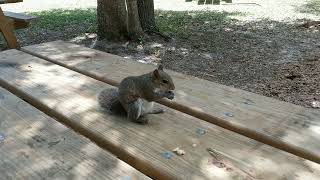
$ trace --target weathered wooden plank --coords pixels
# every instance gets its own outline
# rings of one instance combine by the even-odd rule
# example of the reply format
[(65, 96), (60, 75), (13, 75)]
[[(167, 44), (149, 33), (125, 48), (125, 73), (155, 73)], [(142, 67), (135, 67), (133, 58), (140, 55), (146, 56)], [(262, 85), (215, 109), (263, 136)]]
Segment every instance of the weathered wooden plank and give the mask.
[(9, 18), (13, 19), (15, 21), (22, 22), (26, 22), (30, 23), (31, 21), (36, 19), (36, 17), (34, 16), (29, 15), (22, 13), (18, 13), (7, 11), (3, 11), (4, 15)]
[(5, 11), (3, 12), (5, 17), (6, 17), (13, 22), (14, 28), (15, 29), (21, 29), (26, 28), (30, 25), (31, 21), (36, 19), (38, 18), (30, 15), (29, 15), (21, 13), (17, 13)]
[(1, 8), (0, 6), (0, 33), (1, 31), (7, 43), (10, 48), (20, 48), (20, 46), (14, 33), (14, 22), (11, 20), (5, 17)]
[[(98, 143), (102, 147), (108, 150), (137, 169), (155, 179), (282, 179), (286, 178), (291, 179), (318, 179), (320, 175), (320, 165), (310, 161), (300, 158), (211, 124), (175, 110), (170, 109), (164, 114), (150, 116), (150, 124), (145, 126), (130, 122), (123, 118), (108, 115), (98, 108), (95, 95), (103, 89), (111, 86), (70, 70), (16, 50), (1, 52), (0, 59), (0, 84), (11, 90), (35, 106), (39, 108)], [(187, 152), (184, 156), (171, 155), (170, 151), (178, 146)], [(218, 152), (211, 155), (206, 148), (210, 148)]]
[[(245, 91), (222, 85), (197, 78), (170, 71), (167, 71), (172, 75), (176, 85), (176, 97), (173, 103), (166, 101), (162, 101), (163, 104), (238, 133), (310, 160), (320, 163), (320, 140), (319, 136), (320, 122), (320, 114), (319, 110), (312, 110)], [(121, 57), (105, 53), (80, 46), (60, 41), (59, 41), (24, 47), (25, 49), (47, 57), (53, 61), (74, 70), (108, 83), (115, 85), (123, 78), (130, 75), (138, 75), (152, 70), (154, 66), (134, 62)]]
[(29, 104), (18, 98), (4, 89), (0, 88), (0, 159), (0, 179), (6, 180), (15, 179), (33, 179), (31, 180), (43, 179), (108, 179), (112, 180), (125, 178), (138, 179), (150, 179), (144, 175), (91, 142), (87, 139), (64, 126)]
[(13, 3), (23, 2), (23, 0), (0, 0), (0, 4)]

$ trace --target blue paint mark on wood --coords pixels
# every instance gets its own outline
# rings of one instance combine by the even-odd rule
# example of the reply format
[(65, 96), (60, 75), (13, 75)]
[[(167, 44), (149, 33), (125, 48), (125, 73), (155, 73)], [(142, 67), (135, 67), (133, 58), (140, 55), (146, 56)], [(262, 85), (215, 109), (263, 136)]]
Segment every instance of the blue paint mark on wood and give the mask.
[(249, 99), (244, 99), (246, 100), (242, 103), (248, 105), (253, 105), (255, 103), (253, 101)]
[(129, 176), (125, 176), (121, 179), (124, 180), (131, 180), (131, 177)]
[(206, 132), (204, 129), (200, 128), (199, 127), (196, 131), (196, 133), (200, 135), (204, 135)]
[(171, 152), (165, 152), (161, 153), (161, 156), (167, 159), (171, 159), (172, 158), (174, 154)]
[(1, 133), (0, 134), (0, 143), (3, 143), (5, 139), (5, 135)]
[(226, 111), (225, 116), (231, 117), (235, 117), (234, 116), (232, 113), (227, 112)]

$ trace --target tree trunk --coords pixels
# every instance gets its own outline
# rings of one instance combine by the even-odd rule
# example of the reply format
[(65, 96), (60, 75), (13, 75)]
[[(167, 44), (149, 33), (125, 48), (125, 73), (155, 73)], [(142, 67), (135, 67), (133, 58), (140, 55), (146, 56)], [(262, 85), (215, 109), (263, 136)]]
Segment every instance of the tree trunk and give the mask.
[(136, 40), (143, 36), (144, 34), (143, 30), (142, 30), (140, 22), (138, 9), (137, 0), (97, 0), (98, 4), (97, 9), (98, 33), (98, 40), (106, 39), (110, 41), (118, 41), (130, 39), (132, 40)]
[(97, 8), (98, 34), (98, 40), (105, 39), (112, 41), (119, 41), (127, 38), (128, 33), (127, 28), (127, 14), (125, 0), (97, 0), (98, 5)]
[(214, 2), (211, 0), (206, 0), (205, 4), (212, 4)]
[(139, 17), (142, 29), (145, 31), (158, 31), (156, 27), (155, 21), (154, 6), (154, 1), (152, 0), (137, 0), (139, 15)]
[(142, 30), (139, 18), (137, 2), (137, 0), (127, 0), (128, 24), (127, 29), (128, 27), (128, 34), (131, 40), (136, 40), (143, 36), (143, 30)]

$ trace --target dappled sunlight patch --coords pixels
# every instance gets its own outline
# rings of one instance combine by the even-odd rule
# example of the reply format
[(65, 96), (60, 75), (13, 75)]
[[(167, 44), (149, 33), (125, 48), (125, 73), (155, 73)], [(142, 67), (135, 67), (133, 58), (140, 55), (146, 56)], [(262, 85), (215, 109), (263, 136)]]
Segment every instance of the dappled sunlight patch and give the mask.
[[(72, 94), (70, 91), (69, 93), (63, 94), (62, 93), (63, 98), (64, 96), (63, 101), (59, 101), (59, 103), (57, 107), (60, 110), (66, 109), (70, 110), (70, 114), (81, 114), (84, 112), (86, 112), (91, 109), (95, 108), (97, 103), (95, 99), (89, 98), (85, 96), (82, 96), (78, 94)], [(56, 94), (59, 95), (59, 93)], [(60, 106), (61, 108), (61, 109), (59, 108)]]
[(182, 99), (187, 96), (189, 95), (184, 91), (179, 89), (180, 90), (177, 90), (175, 91), (176, 95), (179, 99), (182, 98)]
[(203, 112), (204, 114), (205, 110), (203, 108), (196, 106), (192, 106), (191, 108), (199, 112)]
[(74, 176), (75, 179), (80, 179), (86, 177), (92, 176), (92, 174), (95, 170), (94, 167), (97, 166), (97, 162), (91, 159), (86, 159), (76, 165), (72, 169)]
[(88, 59), (92, 58), (97, 57), (99, 54), (93, 51), (79, 51), (76, 53), (67, 53), (66, 55), (66, 53), (59, 55), (61, 56), (57, 55), (51, 57), (54, 59), (60, 59), (64, 58), (72, 60)]
[[(320, 147), (318, 143), (317, 145), (317, 142), (313, 142), (316, 144), (309, 144), (310, 142), (310, 140), (306, 141), (306, 137), (307, 138), (311, 135), (308, 135), (308, 131), (310, 130), (306, 131), (302, 126), (300, 131), (288, 131), (284, 136), (278, 137), (280, 138), (284, 141), (286, 142), (290, 142), (292, 144), (296, 144), (302, 146), (306, 145), (316, 147), (316, 146)], [(308, 128), (306, 129), (310, 129), (312, 128)]]
[(150, 64), (157, 65), (157, 63), (161, 61), (161, 59), (156, 57), (152, 55), (150, 56), (146, 56), (142, 58), (142, 61), (141, 59), (139, 60), (138, 61), (138, 62), (146, 64)]
[[(90, 126), (92, 124), (97, 122), (98, 121), (97, 119), (101, 117), (99, 114), (89, 113), (86, 114), (87, 113), (75, 112), (76, 113), (80, 114), (84, 114), (83, 117), (82, 115), (83, 119), (81, 119), (81, 123), (86, 126)], [(81, 111), (84, 112), (86, 111)]]
[(42, 129), (47, 125), (41, 121), (37, 121), (31, 120), (33, 122), (28, 126), (27, 126), (23, 123), (18, 123), (17, 125), (21, 127), (15, 127), (15, 130), (11, 131), (14, 132), (20, 132), (19, 135), (25, 139), (29, 139), (30, 137), (39, 133), (41, 128)]
[(85, 33), (85, 35), (81, 35), (71, 39), (70, 42), (75, 43), (80, 43), (85, 40), (92, 39), (96, 38), (97, 37), (96, 34), (90, 33), (92, 34), (88, 33)]
[(56, 166), (55, 164), (57, 160), (51, 159), (51, 157), (50, 156), (46, 156), (48, 157), (44, 159), (46, 160), (37, 161), (34, 163), (28, 165), (30, 166), (26, 168), (30, 168), (34, 170), (32, 171), (39, 172), (45, 172), (46, 170), (51, 168), (52, 167)]
[(199, 168), (205, 175), (206, 173), (206, 178), (217, 178), (226, 179), (231, 178), (231, 176), (230, 172), (226, 171), (226, 169), (221, 167), (222, 166), (217, 166), (211, 162), (211, 158), (202, 158), (202, 159), (199, 164)]
[(156, 20), (160, 31), (169, 33), (182, 38), (186, 38), (191, 35), (195, 31), (196, 31), (204, 25), (206, 26), (206, 29), (216, 28), (216, 25), (228, 22), (232, 20), (230, 16), (233, 15), (241, 15), (241, 13), (235, 12), (229, 12), (205, 11), (156, 11)]
[(319, 135), (320, 135), (320, 126), (315, 125), (314, 127), (312, 124), (310, 128), (309, 126), (309, 129)]
[(97, 148), (90, 143), (83, 145), (83, 147), (81, 147), (81, 151), (85, 152), (87, 156), (93, 157), (97, 156), (96, 157), (100, 155), (101, 151), (101, 149), (99, 148)]
[[(78, 85), (78, 87), (80, 87), (87, 82), (83, 81), (77, 81), (77, 83), (73, 83), (73, 79), (72, 79), (76, 74), (75, 72), (71, 71), (64, 71), (63, 72), (64, 68), (60, 68), (60, 66), (51, 64), (49, 63), (46, 67), (45, 65), (46, 61), (45, 60), (43, 65), (43, 63), (29, 63), (26, 65), (21, 66), (20, 69), (25, 71), (28, 72), (28, 76), (24, 77), (27, 79), (22, 80), (26, 83), (30, 83), (43, 84), (50, 89), (50, 88), (55, 86), (55, 84), (53, 83), (47, 83), (49, 79), (52, 82), (62, 82), (66, 84), (70, 83), (71, 84)], [(53, 72), (57, 73), (53, 75), (52, 72)]]
[[(270, 152), (269, 158), (261, 157), (254, 157), (250, 158), (250, 164), (254, 167), (253, 172), (255, 172), (255, 174), (259, 174), (259, 176), (266, 176), (270, 175), (285, 176), (289, 178), (290, 177), (294, 179), (298, 178), (299, 179), (302, 177), (304, 178), (307, 177), (311, 177), (307, 179), (313, 179), (319, 176), (319, 172), (311, 170), (313, 168), (318, 169), (319, 165), (313, 162), (301, 159), (299, 157), (295, 157), (293, 158), (297, 160), (296, 162), (288, 161), (281, 160), (277, 157), (280, 157), (282, 153), (283, 154), (288, 154), (284, 152), (280, 153), (274, 153)], [(304, 165), (302, 169), (301, 167), (301, 174), (304, 174), (299, 178), (297, 177), (300, 177), (296, 175), (299, 174), (297, 170), (297, 165), (301, 163), (302, 161)], [(271, 147), (267, 147), (271, 149), (275, 149)], [(269, 167), (267, 168), (261, 168), (263, 167)], [(309, 167), (309, 165), (314, 167)], [(268, 145), (263, 145), (266, 146)]]
[[(258, 175), (259, 174), (266, 172), (279, 172), (279, 166), (277, 166), (278, 162), (273, 161), (271, 158), (267, 158), (256, 156), (252, 157), (248, 161), (250, 162), (251, 166), (255, 171)], [(260, 167), (268, 167), (267, 170)], [(256, 171), (260, 171), (259, 173)]]
[(296, 172), (292, 174), (292, 178), (294, 178), (296, 180), (308, 180), (306, 179), (311, 180), (316, 180), (320, 177), (318, 176), (319, 177), (314, 177), (311, 173), (304, 171), (298, 171), (300, 170), (296, 171)]
[(155, 42), (151, 42), (153, 43), (149, 46), (152, 48), (162, 48), (165, 46), (163, 44)]

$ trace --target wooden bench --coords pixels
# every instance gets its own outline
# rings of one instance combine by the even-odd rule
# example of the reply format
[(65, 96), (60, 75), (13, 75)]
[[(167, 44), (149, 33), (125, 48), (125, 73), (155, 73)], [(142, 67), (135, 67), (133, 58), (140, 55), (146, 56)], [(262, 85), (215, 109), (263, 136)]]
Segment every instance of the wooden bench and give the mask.
[(0, 0), (0, 4), (13, 3), (23, 2), (23, 0)]
[[(96, 96), (103, 88), (114, 88), (103, 81), (109, 78), (115, 83), (121, 78), (129, 73), (138, 74), (151, 70), (154, 66), (146, 66), (109, 54), (72, 44), (59, 41), (24, 48), (21, 50), (31, 49), (41, 55), (29, 54), (16, 50), (8, 50), (0, 53), (0, 85), (52, 117), (85, 136), (144, 174), (154, 179), (306, 179), (320, 179), (320, 165), (316, 163), (291, 154), (268, 145), (238, 134), (168, 107), (165, 114), (150, 116), (150, 124), (145, 126), (130, 122), (123, 118), (107, 114), (98, 107)], [(234, 107), (253, 106), (245, 110), (248, 119), (251, 111), (256, 112), (261, 102), (270, 103), (268, 99), (259, 100), (256, 95), (245, 97), (254, 99), (254, 105), (248, 100), (242, 103), (242, 97), (234, 97), (230, 103), (230, 97), (237, 95), (238, 91), (224, 87), (223, 91), (217, 91), (221, 86), (180, 74), (169, 71), (177, 85), (177, 101), (185, 103), (193, 108), (201, 108), (200, 112), (206, 110), (204, 106), (199, 106), (202, 102), (201, 97), (207, 98), (206, 105), (216, 110), (209, 109), (206, 113), (221, 113), (219, 107), (230, 114), (223, 115), (226, 121), (248, 126), (247, 122), (240, 119), (242, 111), (233, 112)], [(207, 102), (211, 97), (201, 88), (197, 88), (200, 92), (189, 89), (205, 85), (211, 91), (226, 99), (214, 97), (217, 104), (212, 105)], [(177, 147), (185, 150), (186, 154), (182, 156), (175, 155), (172, 150)], [(276, 121), (282, 122), (279, 126), (286, 123), (273, 117), (270, 121), (272, 128)], [(310, 142), (308, 138), (303, 134), (294, 136)], [(319, 143), (319, 137), (311, 137), (315, 142)], [(224, 100), (225, 104), (221, 104), (219, 100)], [(189, 85), (184, 89), (189, 82), (194, 86)], [(263, 112), (268, 111), (268, 105)], [(255, 126), (260, 126), (260, 120)], [(295, 133), (292, 129), (289, 133)], [(279, 115), (277, 111), (272, 112)]]
[[(8, 12), (8, 11), (3, 12), (0, 6), (0, 30), (2, 33), (4, 37), (7, 42), (9, 48), (20, 48), (20, 46), (14, 33), (14, 29), (20, 29), (27, 28), (32, 20), (36, 19), (36, 17), (21, 13)], [(0, 4), (22, 2), (22, 0), (0, 0)]]
[(34, 180), (47, 179), (95, 179), (91, 177), (110, 180), (130, 178), (133, 179), (150, 179), (127, 164), (118, 159), (110, 153), (103, 150), (86, 138), (74, 132), (29, 104), (18, 98), (6, 90), (0, 87), (0, 114), (1, 118), (0, 123), (0, 169), (1, 179), (30, 179)]
[(4, 16), (12, 20), (13, 20), (15, 29), (21, 29), (29, 27), (30, 24), (33, 20), (38, 19), (34, 16), (29, 15), (22, 13), (16, 13), (12, 12), (4, 11)]

